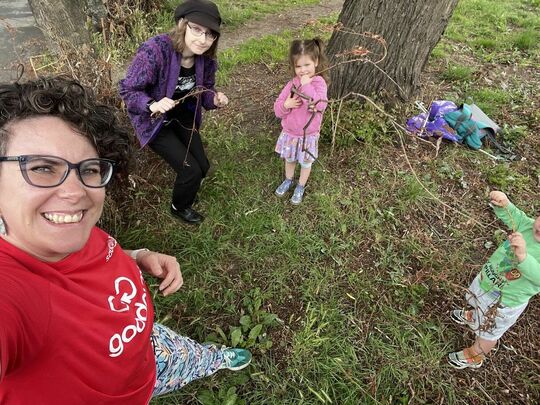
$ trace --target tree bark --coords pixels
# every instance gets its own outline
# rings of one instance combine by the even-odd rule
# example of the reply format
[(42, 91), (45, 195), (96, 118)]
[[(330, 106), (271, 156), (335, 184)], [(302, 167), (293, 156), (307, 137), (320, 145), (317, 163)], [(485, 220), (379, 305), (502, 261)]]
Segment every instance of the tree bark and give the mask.
[(76, 47), (81, 45), (90, 43), (90, 33), (87, 28), (87, 19), (96, 16), (106, 15), (106, 10), (101, 0), (29, 0), (29, 4), (34, 16), (37, 25), (43, 32), (49, 42), (49, 48), (56, 51), (62, 48), (62, 44), (68, 43)]
[[(410, 0), (406, 1), (386, 0), (346, 0), (338, 20), (344, 27), (357, 33), (368, 32), (382, 36), (387, 44), (387, 56), (378, 66), (400, 86), (395, 85), (386, 75), (370, 63), (354, 62), (339, 65), (331, 70), (331, 82), (329, 92), (332, 98), (338, 98), (350, 92), (356, 92), (367, 96), (377, 94), (387, 101), (406, 100), (416, 93), (420, 86), (420, 75), (432, 50), (440, 39), (459, 0)], [(384, 52), (383, 45), (372, 39), (336, 30), (329, 41), (327, 52), (331, 65), (342, 62), (345, 56), (338, 56), (359, 46), (366, 48), (372, 52), (366, 57), (373, 61)], [(350, 59), (355, 58), (354, 54), (346, 57)]]
[(107, 20), (107, 10), (104, 4), (104, 0), (86, 0), (87, 9), (86, 13), (91, 20), (95, 32), (96, 31), (101, 31), (102, 27), (103, 21)]

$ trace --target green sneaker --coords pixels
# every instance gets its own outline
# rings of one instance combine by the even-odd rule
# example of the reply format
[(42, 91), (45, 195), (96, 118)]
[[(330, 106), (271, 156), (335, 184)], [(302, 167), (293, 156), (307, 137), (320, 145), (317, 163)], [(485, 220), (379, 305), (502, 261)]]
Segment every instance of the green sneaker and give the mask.
[(246, 367), (251, 363), (252, 357), (251, 353), (247, 350), (239, 348), (222, 348), (223, 358), (223, 362), (219, 369), (228, 369), (233, 371), (237, 371), (242, 369)]

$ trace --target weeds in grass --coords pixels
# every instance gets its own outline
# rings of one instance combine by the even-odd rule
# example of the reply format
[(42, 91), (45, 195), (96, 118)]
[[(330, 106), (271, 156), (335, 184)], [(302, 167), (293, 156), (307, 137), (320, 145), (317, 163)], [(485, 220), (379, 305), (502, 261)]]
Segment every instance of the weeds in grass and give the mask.
[(479, 37), (481, 38), (476, 38), (473, 43), (475, 47), (479, 49), (479, 50), (490, 51), (495, 51), (499, 47), (499, 43), (494, 39), (489, 37)]
[(239, 322), (239, 326), (229, 326), (230, 333), (226, 334), (219, 326), (216, 328), (217, 334), (212, 334), (207, 337), (208, 341), (219, 343), (227, 346), (234, 347), (255, 348), (264, 353), (271, 348), (273, 343), (268, 336), (268, 328), (278, 325), (280, 321), (277, 315), (269, 313), (262, 308), (263, 299), (260, 289), (256, 288), (247, 292), (243, 300), (243, 308)]
[(526, 190), (530, 185), (530, 178), (517, 172), (510, 164), (503, 164), (501, 163), (487, 168), (483, 170), (490, 184), (495, 188), (502, 190), (514, 191)]
[(513, 42), (516, 48), (522, 51), (528, 51), (538, 47), (538, 44), (540, 37), (537, 30), (534, 31), (529, 29), (520, 33), (515, 36)]
[(500, 134), (500, 137), (502, 140), (504, 142), (511, 145), (517, 145), (527, 138), (528, 132), (526, 126), (510, 126), (505, 123), (502, 127)]
[[(335, 105), (331, 105), (329, 113), (324, 121), (321, 131), (321, 141), (334, 144), (337, 148), (345, 148), (350, 147), (359, 142), (379, 145), (389, 140), (387, 124), (381, 119), (381, 115), (371, 105), (361, 104), (355, 100), (350, 100), (345, 102), (342, 106), (341, 114), (337, 117), (337, 111), (334, 112)], [(332, 140), (333, 130), (337, 123), (337, 136)], [(337, 122), (332, 122), (334, 118)]]
[(447, 68), (442, 75), (443, 79), (452, 82), (466, 82), (471, 80), (475, 71), (473, 68), (466, 66), (458, 65), (454, 64), (450, 64)]
[(501, 89), (493, 88), (481, 88), (477, 89), (471, 90), (469, 94), (473, 101), (489, 116), (496, 117), (498, 112), (506, 105), (512, 100), (512, 95), (507, 91)]
[[(447, 37), (458, 42), (464, 42), (472, 47), (477, 56), (491, 62), (502, 60), (508, 60), (514, 49), (528, 52), (538, 45), (534, 40), (537, 36), (538, 27), (540, 27), (540, 19), (529, 9), (524, 7), (528, 2), (521, 0), (510, 0), (498, 2), (487, 0), (470, 0), (458, 3), (452, 19), (447, 28)], [(535, 59), (535, 52), (521, 56), (528, 60)], [(532, 3), (530, 7), (536, 7)]]

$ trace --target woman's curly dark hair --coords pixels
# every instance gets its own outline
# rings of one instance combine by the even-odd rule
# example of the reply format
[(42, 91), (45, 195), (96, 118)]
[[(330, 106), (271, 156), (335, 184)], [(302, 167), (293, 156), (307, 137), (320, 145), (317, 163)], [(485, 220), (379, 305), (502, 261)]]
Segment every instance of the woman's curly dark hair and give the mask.
[(5, 155), (10, 136), (10, 124), (29, 118), (43, 116), (54, 116), (63, 120), (77, 132), (87, 139), (96, 148), (99, 157), (111, 159), (117, 162), (117, 173), (122, 177), (127, 176), (133, 156), (131, 138), (128, 131), (119, 121), (114, 108), (98, 102), (92, 90), (83, 86), (73, 79), (61, 76), (46, 77), (22, 83), (0, 84), (0, 154)]

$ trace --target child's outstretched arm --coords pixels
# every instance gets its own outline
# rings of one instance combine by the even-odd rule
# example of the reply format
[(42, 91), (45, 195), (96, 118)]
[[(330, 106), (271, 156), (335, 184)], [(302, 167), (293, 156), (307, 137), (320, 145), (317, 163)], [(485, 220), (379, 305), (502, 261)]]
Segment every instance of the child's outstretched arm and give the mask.
[(490, 201), (494, 208), (494, 211), (498, 218), (504, 222), (507, 227), (514, 231), (520, 231), (531, 225), (534, 220), (530, 218), (522, 211), (513, 205), (508, 198), (506, 194), (500, 191), (492, 191), (490, 194)]
[(512, 249), (518, 261), (518, 268), (523, 275), (533, 283), (540, 286), (540, 263), (531, 255), (527, 253), (526, 243), (521, 233), (519, 232), (513, 232), (508, 238)]

